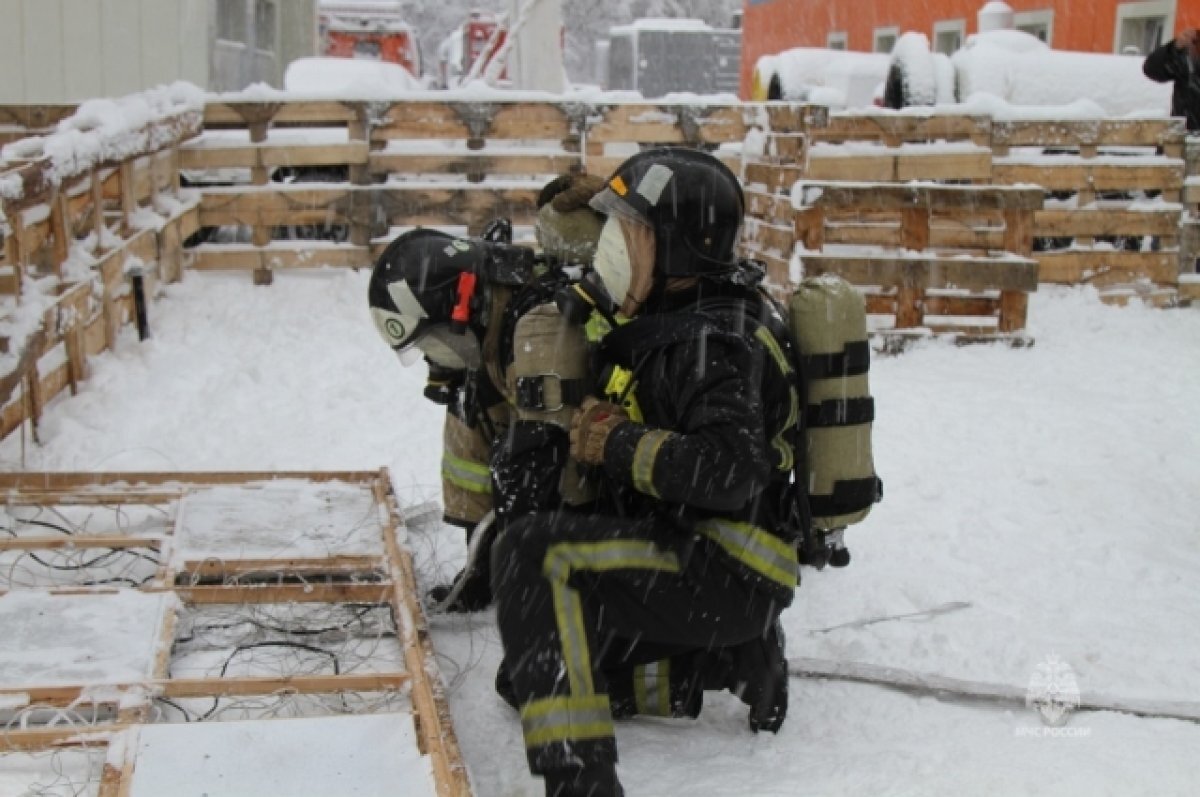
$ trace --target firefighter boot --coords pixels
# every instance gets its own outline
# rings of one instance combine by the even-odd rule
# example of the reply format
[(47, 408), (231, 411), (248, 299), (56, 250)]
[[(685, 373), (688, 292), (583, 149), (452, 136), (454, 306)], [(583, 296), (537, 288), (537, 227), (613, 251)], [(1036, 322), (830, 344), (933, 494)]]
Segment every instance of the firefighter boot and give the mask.
[(624, 797), (624, 792), (616, 774), (615, 767), (610, 763), (590, 765), (578, 768), (547, 770), (544, 774), (546, 797)]
[(724, 688), (740, 698), (750, 709), (748, 719), (750, 730), (778, 732), (786, 716), (788, 699), (788, 677), (784, 633), (777, 617), (765, 634), (735, 646), (711, 652), (705, 676), (706, 687), (716, 689)]

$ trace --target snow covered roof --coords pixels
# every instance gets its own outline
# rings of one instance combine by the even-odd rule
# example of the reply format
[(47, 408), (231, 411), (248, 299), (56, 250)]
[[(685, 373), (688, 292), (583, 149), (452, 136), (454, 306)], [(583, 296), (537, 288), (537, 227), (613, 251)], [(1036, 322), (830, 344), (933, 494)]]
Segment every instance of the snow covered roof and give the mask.
[(297, 59), (288, 65), (284, 78), (284, 89), (289, 92), (310, 95), (331, 95), (360, 97), (371, 96), (393, 96), (400, 92), (419, 91), (424, 87), (405, 67), (395, 63), (365, 59), (326, 57), (309, 57)]
[(686, 18), (641, 18), (628, 25), (614, 27), (609, 30), (610, 35), (629, 35), (633, 33), (650, 31), (681, 32), (701, 32), (710, 31), (714, 29), (702, 20)]

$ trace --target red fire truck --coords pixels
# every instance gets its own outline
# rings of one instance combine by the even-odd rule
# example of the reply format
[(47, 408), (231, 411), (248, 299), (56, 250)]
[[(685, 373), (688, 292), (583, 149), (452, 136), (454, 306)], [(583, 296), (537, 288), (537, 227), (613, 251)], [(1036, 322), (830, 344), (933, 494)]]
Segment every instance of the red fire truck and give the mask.
[(377, 2), (355, 2), (351, 0), (323, 0), (320, 7), (319, 26), (322, 54), (327, 56), (371, 59), (392, 62), (403, 66), (415, 76), (421, 75), (421, 58), (416, 32), (404, 19), (398, 4), (389, 5)]

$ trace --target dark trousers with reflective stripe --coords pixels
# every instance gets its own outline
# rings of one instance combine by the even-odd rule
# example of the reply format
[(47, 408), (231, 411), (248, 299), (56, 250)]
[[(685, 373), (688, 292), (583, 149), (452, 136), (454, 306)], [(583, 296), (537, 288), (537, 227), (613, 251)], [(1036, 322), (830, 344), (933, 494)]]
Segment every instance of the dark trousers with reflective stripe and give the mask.
[(514, 522), (501, 534), (493, 550), (493, 585), (506, 666), (520, 710), (529, 763), (533, 772), (616, 762), (616, 752), (610, 706), (603, 670), (647, 662), (621, 659), (632, 654), (626, 640), (635, 640), (648, 655), (728, 647), (762, 634), (779, 611), (769, 595), (751, 586), (714, 544), (703, 538), (684, 546), (679, 532), (649, 520), (632, 520), (558, 512), (534, 514)]

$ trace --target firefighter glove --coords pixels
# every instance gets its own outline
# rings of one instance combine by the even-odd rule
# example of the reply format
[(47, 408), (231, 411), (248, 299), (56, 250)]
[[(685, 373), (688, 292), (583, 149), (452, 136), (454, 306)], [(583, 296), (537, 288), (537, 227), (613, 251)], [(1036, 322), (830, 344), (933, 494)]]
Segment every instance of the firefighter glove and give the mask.
[(624, 410), (618, 405), (588, 397), (573, 417), (570, 428), (570, 453), (578, 462), (595, 465), (603, 464), (605, 448), (608, 437), (615, 428), (629, 420)]

